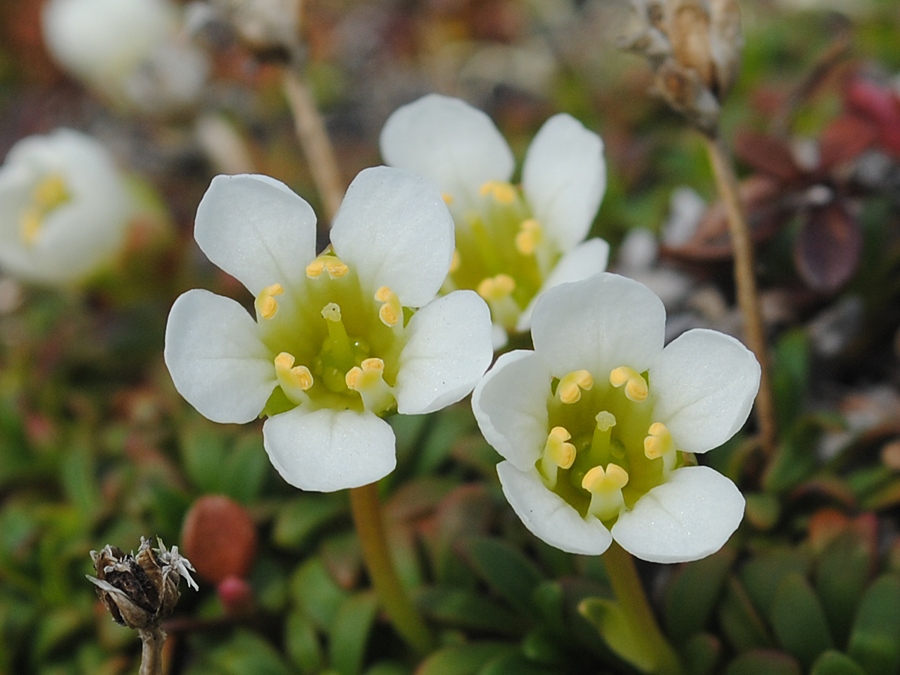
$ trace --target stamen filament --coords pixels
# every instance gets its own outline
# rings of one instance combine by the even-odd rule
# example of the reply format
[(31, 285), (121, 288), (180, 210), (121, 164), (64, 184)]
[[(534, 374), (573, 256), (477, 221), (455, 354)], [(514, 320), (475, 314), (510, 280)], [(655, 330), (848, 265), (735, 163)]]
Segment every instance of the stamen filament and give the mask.
[(359, 393), (362, 399), (366, 410), (379, 414), (396, 405), (393, 390), (383, 379), (385, 365), (381, 358), (369, 358), (362, 361), (360, 365), (352, 368), (346, 373), (345, 381), (348, 388)]
[(515, 238), (515, 244), (518, 251), (523, 255), (532, 255), (543, 240), (543, 231), (539, 223), (536, 219), (531, 218), (524, 221), (520, 224), (520, 229)]
[(507, 274), (499, 274), (493, 277), (487, 277), (480, 282), (475, 291), (488, 303), (491, 310), (492, 317), (495, 322), (509, 328), (514, 327), (518, 319), (520, 309), (512, 297), (513, 292), (516, 286), (515, 280)]
[(313, 386), (314, 379), (309, 369), (304, 365), (294, 366), (295, 357), (288, 352), (281, 352), (274, 360), (276, 374), (279, 384), (287, 398), (294, 403), (299, 405), (310, 400), (305, 392)]
[(556, 426), (549, 433), (540, 462), (541, 466), (541, 472), (549, 489), (553, 489), (556, 485), (558, 476), (558, 469), (571, 469), (576, 457), (576, 449), (574, 445), (568, 442), (571, 438), (571, 434), (564, 427)]
[(602, 521), (606, 521), (618, 515), (625, 506), (622, 488), (628, 483), (629, 475), (622, 467), (610, 462), (606, 467), (596, 466), (586, 473), (582, 482), (582, 488), (591, 493), (591, 501), (587, 511)]
[(659, 422), (655, 422), (649, 427), (648, 434), (644, 440), (644, 453), (647, 458), (653, 460), (661, 457), (663, 461), (663, 470), (667, 476), (674, 468), (677, 458), (676, 447), (670, 432), (665, 425)]
[(389, 327), (393, 327), (402, 321), (402, 307), (398, 296), (387, 286), (383, 286), (377, 290), (375, 297), (376, 300), (383, 303), (379, 311), (379, 317), (383, 324)]

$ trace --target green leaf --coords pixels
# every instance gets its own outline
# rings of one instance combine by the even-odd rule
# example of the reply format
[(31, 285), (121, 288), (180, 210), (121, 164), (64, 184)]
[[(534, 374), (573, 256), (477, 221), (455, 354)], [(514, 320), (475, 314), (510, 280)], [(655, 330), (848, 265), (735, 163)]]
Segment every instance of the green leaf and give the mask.
[(848, 654), (869, 673), (878, 673), (878, 675), (891, 675), (900, 671), (900, 580), (896, 575), (885, 574), (875, 580), (864, 595), (858, 610), (849, 643)]
[(539, 614), (542, 623), (551, 629), (561, 633), (566, 631), (566, 623), (564, 615), (565, 597), (561, 584), (556, 580), (541, 582), (532, 594), (532, 601)]
[(519, 551), (503, 541), (485, 537), (474, 537), (467, 542), (467, 553), (476, 572), (488, 586), (521, 612), (533, 615), (539, 613), (533, 602), (532, 595), (542, 579), (542, 575), (534, 564)]
[(202, 491), (208, 493), (222, 493), (222, 469), (227, 460), (224, 439), (204, 425), (198, 425), (188, 429), (181, 438), (181, 446), (182, 464), (189, 478)]
[(210, 671), (224, 675), (245, 675), (249, 673), (256, 675), (291, 675), (291, 671), (271, 645), (255, 634), (246, 630), (239, 630), (226, 642), (224, 647), (216, 651), (213, 656), (215, 668)]
[(705, 633), (697, 633), (682, 646), (680, 653), (686, 672), (692, 675), (711, 675), (714, 671), (722, 652), (721, 642), (715, 636)]
[(68, 500), (75, 506), (79, 513), (86, 521), (90, 521), (102, 504), (96, 477), (95, 459), (88, 444), (78, 442), (63, 455), (59, 473), (63, 489)]
[(748, 561), (741, 570), (740, 576), (750, 598), (762, 614), (768, 615), (779, 584), (786, 575), (792, 573), (806, 574), (810, 566), (810, 560), (808, 556), (794, 549), (784, 548), (768, 552)]
[(813, 665), (810, 671), (810, 675), (867, 675), (865, 670), (863, 669), (850, 658), (842, 653), (833, 650), (824, 652), (816, 661)]
[(791, 656), (777, 651), (767, 650), (752, 650), (743, 653), (733, 660), (725, 671), (725, 675), (801, 675), (802, 670), (799, 665)]
[(530, 660), (520, 653), (511, 653), (494, 658), (477, 671), (477, 675), (558, 675), (559, 669), (541, 665)]
[(555, 666), (558, 670), (563, 668), (566, 655), (563, 641), (557, 633), (544, 628), (538, 628), (529, 632), (522, 641), (522, 655), (535, 664), (541, 664), (545, 666)]
[(812, 588), (804, 577), (796, 572), (785, 576), (779, 585), (771, 608), (770, 619), (773, 630), (780, 644), (789, 652), (798, 658), (805, 668), (809, 668), (819, 655), (834, 646), (823, 608)]
[(432, 415), (432, 422), (427, 429), (427, 437), (419, 446), (415, 464), (415, 475), (425, 475), (433, 473), (438, 467), (450, 457), (450, 451), (453, 446), (473, 425), (474, 420), (470, 409), (467, 405), (447, 408), (441, 411), (439, 415)]
[(802, 410), (809, 380), (809, 348), (807, 335), (804, 329), (798, 328), (787, 332), (780, 338), (773, 352), (772, 377), (772, 385), (779, 428), (785, 430), (790, 428)]
[(88, 617), (84, 616), (81, 612), (71, 608), (52, 609), (43, 615), (37, 624), (32, 644), (32, 652), (34, 661), (38, 663), (45, 660), (48, 655), (55, 650), (60, 649), (80, 630), (86, 626)]
[(815, 578), (816, 591), (822, 603), (837, 643), (841, 645), (846, 644), (856, 609), (868, 583), (873, 554), (866, 539), (854, 530), (848, 529), (838, 535), (818, 557)]
[(341, 494), (333, 493), (331, 494), (303, 494), (294, 498), (280, 509), (275, 518), (272, 537), (275, 544), (283, 548), (292, 549), (302, 548), (307, 545), (314, 534), (339, 517), (346, 514), (347, 510), (346, 500)]
[(737, 651), (744, 651), (756, 648), (772, 646), (772, 641), (768, 634), (765, 624), (751, 601), (747, 592), (737, 578), (732, 577), (729, 581), (722, 601), (720, 605), (718, 616), (724, 634)]
[(777, 493), (785, 492), (811, 475), (817, 467), (815, 449), (822, 432), (821, 422), (811, 417), (804, 417), (799, 420), (784, 437), (763, 477), (763, 485), (766, 491)]
[(515, 653), (518, 649), (512, 644), (496, 642), (481, 642), (442, 648), (430, 655), (415, 671), (415, 675), (476, 675), (480, 669), (493, 660), (502, 656)]
[(312, 558), (299, 567), (292, 577), (291, 584), (291, 595), (296, 605), (304, 610), (320, 629), (326, 630), (330, 627), (339, 608), (348, 594), (339, 587), (327, 572), (320, 558)]
[(391, 662), (384, 662), (372, 666), (365, 671), (365, 675), (412, 675), (412, 669), (404, 664)]
[(708, 623), (720, 595), (728, 573), (735, 560), (735, 553), (729, 549), (723, 549), (715, 554), (701, 560), (683, 565), (676, 573), (668, 589), (665, 600), (665, 616), (668, 633), (676, 644), (681, 644), (693, 635), (702, 631)]
[(250, 435), (245, 435), (239, 439), (227, 457), (225, 464), (221, 469), (221, 491), (236, 501), (243, 504), (249, 504), (258, 497), (269, 470), (270, 465), (262, 443), (262, 437), (257, 433)]
[(608, 646), (621, 658), (643, 672), (651, 672), (655, 664), (655, 660), (645, 650), (642, 643), (633, 633), (621, 608), (612, 601), (600, 598), (591, 598), (582, 601), (579, 605), (578, 610), (583, 616), (595, 626)]
[(304, 675), (318, 672), (323, 666), (324, 659), (318, 633), (312, 621), (302, 611), (293, 611), (288, 617), (285, 629), (285, 647), (288, 654), (294, 664)]
[(502, 634), (517, 635), (526, 629), (527, 623), (522, 617), (491, 599), (474, 591), (448, 587), (434, 587), (425, 590), (417, 596), (416, 603), (424, 613), (436, 622), (449, 626), (469, 630), (483, 631)]
[(349, 597), (341, 604), (336, 613), (329, 634), (329, 654), (332, 667), (342, 675), (356, 675), (361, 672), (367, 644), (378, 604), (377, 597), (373, 592), (365, 592)]

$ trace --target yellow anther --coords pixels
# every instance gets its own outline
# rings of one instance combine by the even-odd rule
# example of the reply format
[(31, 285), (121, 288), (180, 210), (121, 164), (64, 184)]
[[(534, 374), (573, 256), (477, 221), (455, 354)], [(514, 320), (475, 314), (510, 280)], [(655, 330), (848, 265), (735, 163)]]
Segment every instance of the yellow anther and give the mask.
[(489, 195), (497, 202), (505, 205), (512, 204), (516, 199), (516, 190), (514, 186), (508, 183), (500, 181), (489, 181), (481, 186), (480, 193), (483, 197)]
[(441, 195), (442, 199), (446, 205), (451, 206), (454, 201), (454, 199), (452, 195), (444, 191)]
[(22, 241), (27, 244), (33, 244), (35, 241), (43, 223), (43, 220), (40, 213), (37, 209), (32, 208), (25, 211), (20, 220), (20, 233)]
[(540, 469), (547, 485), (551, 490), (556, 486), (558, 469), (570, 469), (576, 459), (576, 449), (574, 445), (568, 442), (571, 438), (571, 434), (564, 427), (556, 426), (549, 433), (540, 461)]
[(342, 318), (340, 306), (337, 303), (331, 302), (325, 305), (321, 311), (322, 316), (327, 320), (334, 323), (338, 323), (341, 322)]
[(601, 411), (595, 416), (596, 428), (602, 432), (610, 431), (609, 430), (616, 425), (617, 421), (614, 415), (608, 411)]
[(538, 221), (534, 219), (529, 219), (521, 222), (520, 229), (515, 238), (515, 244), (518, 251), (524, 255), (532, 255), (543, 240), (543, 231)]
[(647, 383), (643, 376), (633, 369), (626, 366), (620, 366), (611, 371), (609, 380), (612, 385), (617, 388), (624, 386), (624, 391), (627, 398), (634, 402), (642, 402), (648, 397), (649, 391)]
[(33, 193), (33, 198), (35, 205), (46, 213), (66, 202), (70, 198), (65, 181), (62, 176), (56, 175), (51, 175), (40, 181), (36, 186)]
[(482, 280), (476, 289), (478, 294), (487, 301), (498, 301), (510, 296), (515, 288), (515, 282), (513, 278), (506, 274), (499, 274), (494, 277), (489, 277)]
[(377, 414), (393, 406), (395, 402), (392, 389), (383, 379), (385, 365), (383, 360), (379, 358), (367, 358), (361, 362), (360, 366), (353, 367), (346, 373), (345, 381), (348, 388), (359, 393), (366, 409)]
[(332, 254), (322, 254), (312, 261), (306, 268), (307, 277), (312, 279), (319, 278), (323, 272), (327, 272), (330, 278), (334, 279), (346, 276), (349, 271), (349, 267), (336, 256)]
[(295, 360), (294, 356), (286, 352), (281, 352), (274, 360), (276, 375), (280, 386), (285, 394), (292, 402), (298, 404), (309, 400), (305, 392), (313, 386), (314, 379), (309, 369), (304, 365), (294, 366)]
[(582, 488), (591, 493), (591, 501), (587, 511), (602, 521), (608, 520), (618, 515), (625, 506), (622, 491), (629, 479), (628, 473), (620, 466), (610, 462), (606, 467), (597, 466), (589, 470), (585, 475), (582, 481)]
[(665, 425), (659, 422), (655, 422), (649, 427), (648, 434), (644, 440), (644, 448), (645, 456), (649, 459), (655, 459), (666, 455), (674, 450), (674, 443), (671, 434)]
[(449, 270), (449, 273), (452, 273), (458, 270), (460, 265), (460, 255), (458, 249), (454, 249), (451, 259)]
[(570, 373), (561, 378), (557, 388), (557, 393), (564, 404), (573, 404), (580, 400), (582, 390), (590, 390), (593, 386), (593, 378), (587, 370), (578, 370)]
[(379, 310), (379, 317), (383, 324), (389, 327), (392, 327), (398, 324), (402, 317), (402, 307), (398, 296), (387, 286), (383, 286), (377, 290), (375, 297), (376, 300), (383, 303)]
[(259, 294), (255, 300), (255, 308), (259, 316), (265, 319), (270, 319), (275, 316), (278, 309), (278, 303), (274, 296), (283, 294), (284, 290), (280, 284), (276, 283), (264, 288)]

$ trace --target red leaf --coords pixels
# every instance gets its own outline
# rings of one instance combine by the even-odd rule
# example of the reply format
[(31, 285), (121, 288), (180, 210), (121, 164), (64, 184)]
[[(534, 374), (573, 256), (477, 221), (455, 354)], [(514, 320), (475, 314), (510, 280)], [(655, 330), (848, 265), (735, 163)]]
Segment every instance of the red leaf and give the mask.
[(831, 293), (841, 287), (856, 271), (862, 250), (862, 234), (860, 224), (838, 203), (833, 203), (827, 206), (812, 210), (809, 217), (803, 226), (794, 245), (794, 259), (801, 276), (812, 289), (822, 292)]
[(757, 171), (771, 176), (785, 183), (791, 183), (803, 178), (804, 172), (797, 164), (789, 145), (784, 141), (774, 136), (750, 131), (736, 133), (735, 142), (735, 153), (745, 162)]
[(876, 142), (879, 136), (878, 129), (875, 124), (858, 115), (844, 115), (831, 122), (824, 130), (819, 140), (820, 148), (820, 159), (819, 163), (822, 171), (826, 172), (832, 168), (856, 159), (860, 154)]

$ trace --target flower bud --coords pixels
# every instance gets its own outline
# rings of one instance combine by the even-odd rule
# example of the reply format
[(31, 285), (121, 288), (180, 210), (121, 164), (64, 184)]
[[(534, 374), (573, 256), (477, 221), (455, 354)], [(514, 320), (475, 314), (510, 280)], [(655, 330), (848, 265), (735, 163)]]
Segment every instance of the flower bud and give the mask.
[(107, 544), (101, 551), (90, 551), (97, 576), (88, 578), (97, 588), (98, 595), (116, 622), (133, 629), (144, 629), (157, 626), (160, 620), (171, 614), (180, 596), (178, 585), (182, 577), (197, 591), (197, 585), (188, 573), (194, 569), (187, 559), (180, 555), (176, 545), (170, 552), (159, 539), (159, 549), (151, 549), (149, 541), (142, 537), (137, 555), (124, 553), (121, 549)]

